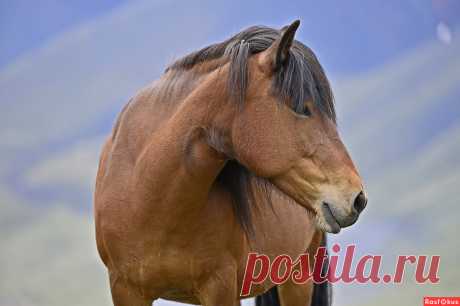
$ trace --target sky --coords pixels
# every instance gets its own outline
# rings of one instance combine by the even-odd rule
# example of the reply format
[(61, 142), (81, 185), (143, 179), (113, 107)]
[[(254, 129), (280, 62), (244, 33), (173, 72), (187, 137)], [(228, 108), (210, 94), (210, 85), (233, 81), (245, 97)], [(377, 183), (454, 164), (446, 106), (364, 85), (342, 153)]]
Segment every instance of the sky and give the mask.
[(42, 45), (48, 40), (61, 33), (78, 24), (83, 23), (104, 13), (122, 3), (122, 1), (116, 0), (86, 1), (59, 1), (53, 0), (31, 1), (23, 0), (13, 1), (1, 0), (0, 5), (0, 67), (6, 65), (23, 54)]
[[(380, 1), (375, 0), (367, 1), (293, 1), (286, 2), (257, 0), (257, 1), (214, 1), (201, 1), (204, 10), (223, 11), (227, 12), (210, 33), (210, 39), (220, 39), (235, 31), (239, 31), (241, 27), (256, 24), (263, 24), (276, 26), (288, 23), (294, 18), (303, 18), (302, 36), (308, 39), (310, 45), (330, 63), (332, 71), (340, 74), (366, 70), (386, 61), (400, 53), (409, 50), (418, 43), (431, 39), (437, 35), (437, 27), (441, 22), (450, 27), (457, 27), (460, 21), (460, 3), (454, 0), (412, 1), (400, 1), (396, 0)], [(53, 0), (31, 1), (22, 0), (14, 1), (1, 0), (0, 5), (0, 67), (7, 65), (26, 53), (39, 47), (59, 34), (90, 20), (94, 19), (128, 3), (120, 0), (84, 1), (59, 1)]]

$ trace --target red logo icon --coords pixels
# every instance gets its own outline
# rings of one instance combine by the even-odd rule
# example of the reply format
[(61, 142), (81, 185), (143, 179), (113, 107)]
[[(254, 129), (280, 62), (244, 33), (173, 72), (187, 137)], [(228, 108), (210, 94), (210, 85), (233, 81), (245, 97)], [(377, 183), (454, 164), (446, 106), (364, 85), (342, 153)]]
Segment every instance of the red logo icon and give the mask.
[(460, 297), (424, 297), (424, 306), (439, 305), (460, 305)]

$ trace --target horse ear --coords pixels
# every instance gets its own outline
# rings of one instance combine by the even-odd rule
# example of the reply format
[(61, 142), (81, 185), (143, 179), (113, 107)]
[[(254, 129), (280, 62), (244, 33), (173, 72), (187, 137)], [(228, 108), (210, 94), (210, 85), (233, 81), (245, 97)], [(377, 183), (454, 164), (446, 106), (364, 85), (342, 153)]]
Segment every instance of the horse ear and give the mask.
[(270, 47), (266, 50), (262, 60), (264, 65), (268, 65), (273, 72), (279, 69), (286, 63), (289, 56), (289, 52), (293, 42), (296, 31), (300, 24), (300, 20), (296, 20), (288, 26), (282, 27), (280, 37), (274, 41)]

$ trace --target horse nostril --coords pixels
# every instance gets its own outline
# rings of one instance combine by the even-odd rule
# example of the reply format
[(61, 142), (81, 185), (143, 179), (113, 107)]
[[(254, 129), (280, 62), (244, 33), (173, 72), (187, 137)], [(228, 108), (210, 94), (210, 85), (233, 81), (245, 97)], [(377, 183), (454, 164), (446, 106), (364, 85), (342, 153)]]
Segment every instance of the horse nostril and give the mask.
[(361, 191), (357, 196), (354, 201), (354, 207), (357, 212), (360, 213), (363, 211), (367, 204), (367, 199), (363, 192)]

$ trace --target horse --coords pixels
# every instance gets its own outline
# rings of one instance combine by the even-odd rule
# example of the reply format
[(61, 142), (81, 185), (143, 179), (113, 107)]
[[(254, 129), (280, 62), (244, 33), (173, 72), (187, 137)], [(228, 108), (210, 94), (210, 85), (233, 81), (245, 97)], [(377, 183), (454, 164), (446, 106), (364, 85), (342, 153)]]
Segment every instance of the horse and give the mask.
[[(265, 254), (271, 259), (283, 253), (293, 257), (306, 253), (312, 254), (325, 243), (326, 233), (336, 233), (355, 222), (368, 202), (360, 176), (338, 134), (333, 95), (327, 77), (312, 50), (293, 38), (301, 22), (297, 20), (279, 30), (264, 26), (250, 27), (225, 40), (189, 54), (170, 65), (161, 77), (135, 94), (121, 111), (110, 135), (103, 146), (98, 169), (94, 199), (94, 209), (97, 250), (107, 269), (112, 299), (115, 306), (148, 306), (158, 298), (207, 306), (240, 306), (240, 292), (246, 261), (250, 252)], [(296, 283), (289, 281), (276, 285), (269, 278), (253, 286), (249, 296), (257, 296), (256, 305), (306, 306), (304, 305), (330, 305), (330, 284)]]

